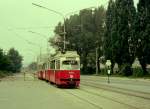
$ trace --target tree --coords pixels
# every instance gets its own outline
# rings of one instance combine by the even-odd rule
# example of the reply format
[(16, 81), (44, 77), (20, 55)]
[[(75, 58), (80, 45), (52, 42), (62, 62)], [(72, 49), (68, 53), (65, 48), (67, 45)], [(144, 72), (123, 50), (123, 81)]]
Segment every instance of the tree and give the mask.
[(133, 62), (135, 58), (131, 51), (130, 50), (130, 45), (129, 40), (133, 40), (132, 39), (134, 36), (133, 32), (134, 28), (134, 23), (136, 12), (134, 5), (133, 0), (117, 0), (116, 3), (117, 12), (118, 20), (117, 18), (118, 22), (117, 24), (118, 28), (117, 34), (118, 36), (118, 40), (116, 41), (119, 41), (118, 44), (119, 47), (118, 52), (115, 59), (117, 62), (120, 68), (120, 70), (122, 70), (125, 76), (126, 75), (130, 75), (132, 74), (131, 70), (130, 66), (131, 67)]
[[(65, 20), (67, 21), (65, 23), (66, 27), (66, 32), (67, 32), (66, 36), (66, 40), (68, 43), (67, 47), (66, 45), (67, 50), (76, 50), (80, 56), (81, 58), (81, 63), (83, 64), (83, 68), (82, 70), (83, 72), (87, 72), (87, 57), (89, 53), (90, 53), (92, 49), (93, 51), (93, 48), (95, 48), (94, 31), (95, 31), (94, 26), (94, 22), (93, 17), (92, 10), (82, 10), (79, 15), (76, 14), (69, 17), (71, 18)], [(56, 28), (55, 30), (59, 30), (57, 29), (63, 27), (63, 26), (59, 24)], [(60, 35), (61, 36), (60, 32), (56, 31), (55, 32), (55, 33)]]
[(106, 23), (105, 46), (106, 50), (105, 52), (106, 58), (110, 59), (112, 62), (112, 63), (116, 62), (119, 66), (120, 73), (122, 73), (125, 75), (130, 75), (132, 74), (131, 67), (133, 62), (135, 58), (134, 52), (130, 50), (132, 50), (130, 46), (131, 46), (131, 42), (134, 39), (135, 35), (133, 29), (134, 31), (134, 23), (136, 12), (134, 5), (133, 0), (116, 0), (115, 2), (111, 0), (109, 3), (109, 4), (107, 12)]
[(11, 62), (10, 61), (7, 55), (6, 56), (6, 52), (5, 54), (1, 48), (0, 51), (0, 70), (5, 71), (10, 71)]
[(37, 70), (37, 62), (31, 62), (33, 63), (29, 64), (28, 68), (31, 70)]
[[(76, 50), (79, 55), (80, 55), (81, 59), (81, 63), (83, 66), (82, 71), (85, 73), (90, 73), (92, 72), (87, 69), (95, 69), (95, 51), (97, 47), (98, 49), (98, 62), (97, 62), (99, 65), (99, 57), (102, 56), (102, 49), (101, 49), (103, 44), (104, 28), (105, 10), (103, 7), (96, 8), (94, 12), (90, 9), (85, 9), (80, 11), (79, 15), (77, 14), (70, 16), (70, 18), (66, 19), (65, 25), (67, 34), (66, 35), (66, 41), (68, 42), (66, 46), (67, 50)], [(57, 32), (56, 30), (55, 33), (61, 35), (58, 28), (62, 28), (64, 26), (59, 23), (56, 28)], [(61, 45), (58, 45), (57, 43), (57, 45), (61, 47)], [(89, 68), (90, 67), (92, 68)]]
[(138, 11), (137, 15), (137, 19), (136, 23), (137, 23), (136, 29), (137, 33), (137, 41), (138, 47), (137, 45), (137, 50), (136, 54), (139, 60), (143, 70), (144, 74), (144, 75), (148, 74), (147, 70), (146, 69), (147, 64), (150, 63), (150, 34), (149, 36), (150, 32), (150, 19), (149, 21), (150, 17), (150, 1), (148, 0), (139, 0), (139, 3), (137, 7)]
[(112, 66), (111, 64), (111, 69), (113, 73), (113, 69), (115, 62), (115, 61), (114, 57), (113, 52), (115, 49), (115, 41), (116, 41), (115, 37), (117, 37), (116, 31), (117, 33), (116, 23), (117, 25), (116, 16), (116, 6), (114, 1), (112, 0), (110, 0), (109, 3), (106, 13), (106, 26), (104, 41), (104, 53), (106, 60), (111, 60)]
[(64, 35), (63, 37), (64, 32), (63, 29), (64, 27), (62, 23), (60, 21), (57, 26), (55, 28), (54, 32), (56, 33), (55, 37), (49, 39), (50, 44), (53, 46), (55, 47), (53, 48), (56, 48), (61, 51), (63, 50), (63, 45), (64, 41), (63, 43), (64, 39), (63, 41), (64, 37), (63, 39)]
[(117, 12), (118, 20), (117, 18), (118, 22), (117, 24), (118, 28), (117, 34), (118, 36), (118, 40), (116, 41), (119, 41), (118, 44), (119, 47), (118, 52), (115, 59), (117, 62), (120, 68), (120, 70), (122, 70), (125, 76), (126, 75), (132, 75), (132, 72), (130, 67), (131, 67), (133, 62), (135, 58), (133, 54), (132, 55), (132, 51), (130, 51), (130, 45), (129, 41), (135, 38), (133, 38), (134, 36), (134, 31), (133, 33), (134, 27), (134, 23), (136, 12), (134, 5), (133, 0), (117, 0), (116, 3)]
[(96, 61), (97, 59), (97, 64), (98, 72), (100, 72), (100, 60), (99, 60), (102, 55), (103, 57), (104, 53), (104, 45), (103, 47), (104, 43), (104, 33), (106, 28), (105, 27), (106, 10), (105, 10), (103, 6), (100, 7), (96, 9), (95, 8), (94, 15), (94, 30), (95, 30), (94, 32), (95, 38), (94, 40), (96, 48), (95, 48), (97, 51), (97, 57)]
[(13, 48), (12, 48), (8, 51), (8, 55), (7, 53), (9, 59), (11, 63), (10, 70), (15, 73), (18, 72), (20, 72), (22, 65), (22, 57), (19, 53), (18, 51)]
[(0, 49), (0, 70), (4, 69), (3, 68), (3, 58), (4, 54), (3, 56), (3, 51), (4, 50)]

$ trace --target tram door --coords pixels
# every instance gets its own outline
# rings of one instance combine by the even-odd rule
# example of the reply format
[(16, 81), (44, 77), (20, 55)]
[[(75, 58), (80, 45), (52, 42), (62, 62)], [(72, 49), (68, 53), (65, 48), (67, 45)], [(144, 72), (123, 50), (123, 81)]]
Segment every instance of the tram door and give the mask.
[(50, 79), (54, 84), (55, 82), (55, 60), (52, 60), (50, 65), (51, 67), (51, 72)]

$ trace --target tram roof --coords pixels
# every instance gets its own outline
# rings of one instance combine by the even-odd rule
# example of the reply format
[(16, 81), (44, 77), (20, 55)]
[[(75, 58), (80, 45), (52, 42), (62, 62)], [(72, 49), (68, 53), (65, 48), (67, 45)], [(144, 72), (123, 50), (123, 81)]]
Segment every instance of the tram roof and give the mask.
[(51, 60), (55, 59), (59, 59), (63, 57), (79, 57), (79, 56), (76, 51), (67, 51), (64, 53), (63, 53), (59, 51), (60, 52), (56, 53), (57, 54), (50, 58)]

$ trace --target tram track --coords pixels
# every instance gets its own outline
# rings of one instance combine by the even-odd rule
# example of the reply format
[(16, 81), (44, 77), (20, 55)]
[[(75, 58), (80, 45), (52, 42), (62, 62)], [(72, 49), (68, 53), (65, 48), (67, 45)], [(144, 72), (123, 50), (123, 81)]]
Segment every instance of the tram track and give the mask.
[(128, 107), (132, 109), (141, 109), (139, 108), (138, 108), (134, 106), (128, 104), (117, 100), (115, 98), (111, 98), (103, 95), (101, 94), (96, 93), (91, 91), (89, 91), (85, 89), (81, 89), (81, 91), (91, 94), (97, 96), (104, 98), (109, 100), (120, 104)]
[[(78, 99), (90, 104), (96, 108), (97, 109), (104, 109), (102, 107), (97, 104), (90, 101), (78, 95), (73, 93), (73, 92), (66, 90), (68, 91), (64, 91), (67, 93), (77, 98), (78, 98)], [(79, 90), (78, 88), (77, 90)]]
[(94, 83), (96, 82), (82, 80), (82, 83), (81, 84), (85, 86), (94, 87), (95, 88), (104, 90), (113, 92), (122, 94), (135, 97), (142, 98), (143, 99), (150, 100), (150, 93), (146, 92), (137, 91), (129, 89), (122, 88), (108, 85), (101, 84), (99, 83)]
[[(94, 96), (104, 99), (108, 100), (112, 102), (114, 102), (127, 107), (130, 109), (141, 109), (139, 108), (138, 108), (132, 105), (119, 101), (114, 98), (111, 98), (101, 94), (96, 93), (92, 91), (87, 90), (83, 88), (79, 88), (81, 89), (74, 89), (77, 90), (80, 92), (86, 93), (92, 96)], [(90, 101), (90, 100), (84, 98), (68, 90), (65, 91), (65, 92), (81, 100), (90, 104), (96, 108), (99, 109), (105, 109), (103, 107), (98, 105), (98, 104), (95, 103)]]
[[(144, 84), (143, 82), (139, 82), (139, 81), (135, 79), (136, 80), (129, 81), (125, 80), (121, 81), (121, 84), (125, 85), (128, 84), (133, 84), (134, 81), (134, 85), (140, 85), (148, 87), (150, 86), (149, 82), (150, 83), (149, 81), (144, 81)], [(109, 81), (105, 79), (107, 78), (98, 78), (100, 79), (96, 78), (86, 78), (82, 77), (81, 80), (93, 81), (94, 80), (95, 81), (106, 82)], [(118, 84), (120, 84), (120, 81), (119, 81), (112, 79), (112, 82)]]
[[(111, 96), (107, 96), (106, 94), (100, 93), (96, 90), (92, 89), (94, 88), (97, 89), (98, 89), (102, 90), (104, 89), (93, 85), (89, 85), (89, 83), (85, 85), (85, 84), (84, 82), (84, 86), (83, 83), (82, 83), (80, 87), (76, 89), (65, 89), (59, 88), (57, 89), (65, 92), (63, 93), (65, 93), (76, 98), (77, 99), (81, 100), (79, 101), (77, 101), (81, 103), (80, 101), (81, 101), (90, 105), (96, 109), (105, 109), (107, 106), (107, 104), (103, 104), (105, 100), (106, 101), (108, 102), (108, 106), (110, 104), (117, 104), (114, 106), (119, 107), (125, 107), (127, 109), (140, 109), (142, 108), (138, 105), (132, 104), (127, 101), (122, 100), (117, 98), (118, 97), (113, 96), (115, 97)], [(118, 93), (118, 91), (110, 91), (113, 92)], [(91, 88), (90, 89), (90, 91), (88, 87), (92, 87), (93, 87), (93, 88)], [(120, 93), (119, 91), (119, 94), (123, 94), (125, 93)], [(97, 101), (94, 100), (96, 97)], [(128, 96), (131, 94), (127, 94)], [(139, 96), (135, 96), (133, 97), (137, 97)], [(105, 89), (103, 90), (108, 90), (107, 91), (109, 90)], [(103, 103), (101, 104), (98, 103)]]

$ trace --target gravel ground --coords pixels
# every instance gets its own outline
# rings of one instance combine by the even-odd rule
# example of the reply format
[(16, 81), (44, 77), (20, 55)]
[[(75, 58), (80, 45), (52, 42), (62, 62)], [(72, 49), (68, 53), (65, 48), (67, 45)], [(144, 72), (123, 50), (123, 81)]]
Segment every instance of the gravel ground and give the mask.
[[(22, 75), (17, 75), (13, 77), (8, 77), (4, 79), (0, 82), (0, 109), (82, 109), (86, 107), (84, 106), (87, 106), (86, 109), (95, 109), (95, 107), (90, 104), (87, 103), (74, 96), (69, 94), (65, 89), (60, 89), (54, 86), (55, 85), (49, 85), (51, 84), (38, 80), (34, 80), (34, 78), (30, 76), (26, 77), (26, 81), (24, 81), (24, 79)], [(77, 89), (70, 89), (70, 91), (75, 90)]]
[[(99, 89), (82, 85), (82, 82), (80, 87), (76, 89), (62, 89), (58, 88), (55, 86), (45, 82), (36, 79), (30, 74), (26, 74), (25, 81), (24, 80), (24, 74), (17, 74), (17, 75), (5, 78), (0, 83), (0, 109), (84, 109), (82, 108), (91, 109), (150, 109), (149, 106), (150, 108), (149, 100), (145, 100), (140, 98), (128, 96), (121, 94), (101, 89)], [(124, 85), (126, 80), (125, 80), (121, 78), (119, 79), (112, 78), (113, 81), (121, 81), (119, 85), (120, 87), (123, 82)], [(81, 78), (85, 78), (89, 79), (93, 78), (96, 79), (101, 79), (98, 77), (89, 77), (86, 76)], [(103, 78), (104, 79), (102, 83), (106, 80)]]

